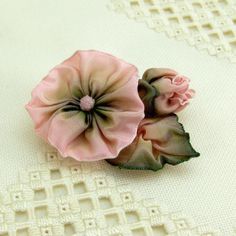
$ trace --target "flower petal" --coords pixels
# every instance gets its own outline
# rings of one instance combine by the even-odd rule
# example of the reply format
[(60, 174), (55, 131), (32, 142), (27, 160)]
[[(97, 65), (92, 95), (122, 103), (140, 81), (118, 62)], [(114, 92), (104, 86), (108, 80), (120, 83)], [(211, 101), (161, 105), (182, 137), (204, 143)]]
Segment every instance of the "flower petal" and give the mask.
[(175, 92), (176, 93), (183, 93), (187, 91), (189, 87), (189, 85), (187, 81), (185, 81), (181, 84), (180, 85), (176, 84), (173, 84), (171, 78), (170, 78), (166, 76), (164, 77), (162, 77), (162, 79), (155, 80), (152, 82), (152, 86), (156, 88), (160, 94), (171, 93)]
[[(190, 80), (185, 76), (181, 75), (174, 71), (170, 69), (160, 68), (152, 68), (147, 70), (143, 75), (141, 82), (139, 84), (139, 93), (142, 100), (145, 106), (145, 113), (146, 117), (155, 117), (155, 115), (165, 115), (173, 113), (180, 111), (186, 107), (189, 102), (188, 100), (192, 98), (194, 94), (194, 90), (189, 89), (189, 84)], [(156, 93), (152, 91), (156, 89)], [(149, 88), (146, 84), (150, 85)]]
[(138, 125), (144, 116), (144, 108), (143, 104), (138, 95), (137, 90), (138, 81), (134, 76), (123, 86), (118, 88), (114, 91), (104, 95), (97, 103), (96, 116), (97, 124), (99, 128), (104, 136), (108, 141), (107, 143), (109, 147), (113, 154), (110, 158), (114, 158), (118, 155), (119, 151), (132, 142), (136, 136)]
[(82, 93), (79, 88), (80, 88), (80, 78), (78, 72), (74, 68), (66, 66), (59, 65), (50, 71), (49, 73), (33, 91), (32, 94), (32, 101), (36, 98), (40, 100), (44, 105), (52, 105), (59, 104), (72, 99), (73, 97), (73, 93), (76, 89), (76, 96), (80, 95), (80, 97)]
[[(137, 112), (137, 118), (140, 122), (144, 116), (143, 112), (144, 110), (144, 106), (140, 98), (139, 97), (137, 89), (138, 85), (138, 80), (135, 74), (128, 75), (126, 78), (126, 83), (123, 84), (116, 88), (112, 91), (110, 89), (110, 92), (104, 93), (104, 95), (98, 99), (96, 103), (98, 107), (102, 106), (103, 107), (113, 108), (113, 110), (120, 111), (130, 111)], [(130, 76), (132, 77), (127, 77)], [(123, 79), (125, 78), (124, 76)]]
[(103, 159), (108, 158), (114, 158), (114, 155), (110, 149), (110, 147), (108, 144), (109, 140), (106, 139), (101, 132), (98, 127), (95, 119), (93, 119), (92, 126), (87, 129), (67, 146), (67, 150), (66, 152), (67, 156), (69, 156), (73, 157), (77, 160), (82, 161), (94, 161)]
[(78, 51), (70, 58), (63, 62), (63, 64), (76, 68), (79, 72), (81, 78), (81, 86), (83, 90), (85, 95), (88, 95), (96, 99), (104, 94), (108, 94), (125, 85), (133, 77), (137, 77), (137, 68), (130, 64), (109, 54), (92, 50), (87, 51)]
[[(37, 102), (37, 105), (35, 104), (37, 100), (36, 98), (35, 100), (34, 100), (26, 105), (26, 108), (29, 113), (31, 117), (34, 122), (35, 131), (42, 137), (45, 139), (47, 139), (49, 127), (50, 127), (51, 121), (56, 113), (60, 110), (63, 105), (64, 104), (58, 104), (49, 106), (39, 105), (40, 103)], [(66, 104), (65, 102), (64, 105)]]
[(155, 79), (156, 80), (161, 78), (165, 76), (176, 76), (178, 73), (175, 71), (171, 69), (165, 68), (151, 68), (147, 70), (146, 70), (143, 75), (142, 78), (143, 79), (150, 83), (152, 83), (153, 79)]
[(48, 135), (48, 131), (52, 120), (55, 114), (57, 113), (71, 101), (73, 97), (73, 90), (76, 90), (77, 96), (80, 92), (78, 88), (79, 82), (79, 78), (78, 74), (75, 69), (67, 66), (63, 66), (59, 65), (50, 71), (50, 72), (36, 87), (32, 92), (32, 98), (30, 102), (26, 106), (26, 108), (34, 122), (36, 131), (43, 138), (47, 139)]
[[(115, 158), (124, 147), (129, 145), (134, 139), (136, 135), (138, 126), (134, 125), (140, 122), (140, 117), (142, 117), (143, 113), (132, 112), (124, 111), (123, 112), (119, 111), (104, 111), (100, 110), (100, 116), (98, 112), (95, 117), (98, 127), (105, 139), (110, 150), (111, 150), (112, 154), (109, 158)], [(106, 117), (106, 119), (103, 118)]]
[(179, 103), (172, 103), (172, 105), (169, 101), (167, 97), (169, 95), (160, 95), (154, 100), (154, 104), (156, 113), (162, 115), (172, 113), (172, 111), (174, 111), (179, 108)]
[(58, 149), (62, 156), (66, 157), (67, 155), (68, 157), (67, 151), (68, 153), (68, 147), (72, 141), (73, 142), (76, 139), (87, 129), (88, 125), (85, 118), (86, 114), (84, 112), (80, 111), (70, 111), (68, 112), (59, 112), (59, 113), (55, 115), (50, 124), (49, 130), (48, 133), (48, 139), (51, 145), (52, 145)]

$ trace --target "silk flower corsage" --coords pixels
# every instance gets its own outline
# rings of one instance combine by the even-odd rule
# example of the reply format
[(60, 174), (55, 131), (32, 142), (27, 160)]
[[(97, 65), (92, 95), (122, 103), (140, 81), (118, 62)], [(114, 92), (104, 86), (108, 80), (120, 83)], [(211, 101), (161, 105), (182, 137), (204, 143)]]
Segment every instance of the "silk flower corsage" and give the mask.
[(36, 133), (57, 149), (63, 157), (71, 157), (79, 161), (93, 161), (105, 159), (110, 163), (125, 168), (159, 170), (167, 163), (174, 165), (200, 155), (192, 147), (189, 141), (189, 136), (178, 121), (178, 117), (173, 113), (182, 110), (193, 96), (195, 92), (189, 88), (189, 79), (170, 69), (150, 69), (145, 72), (142, 79), (138, 79), (138, 72), (135, 66), (106, 53), (90, 50), (92, 51), (77, 51), (74, 55), (51, 70), (32, 92), (32, 98), (26, 107), (35, 125)]

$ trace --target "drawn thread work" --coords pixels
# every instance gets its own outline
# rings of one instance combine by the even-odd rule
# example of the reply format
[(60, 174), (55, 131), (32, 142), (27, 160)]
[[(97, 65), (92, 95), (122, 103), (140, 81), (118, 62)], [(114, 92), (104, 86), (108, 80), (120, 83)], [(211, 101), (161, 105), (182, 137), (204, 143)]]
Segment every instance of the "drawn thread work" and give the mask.
[(209, 227), (204, 226), (198, 227), (191, 218), (187, 217), (182, 212), (168, 212), (164, 206), (160, 206), (154, 199), (137, 199), (129, 187), (117, 184), (113, 176), (108, 176), (104, 170), (106, 163), (79, 163), (71, 159), (62, 159), (56, 151), (52, 150), (39, 154), (39, 165), (23, 171), (20, 175), (19, 182), (16, 184), (8, 186), (6, 191), (0, 193), (0, 236), (69, 236), (73, 235), (86, 236), (141, 236), (188, 235), (211, 236), (218, 235), (216, 231), (212, 231)]
[(184, 40), (198, 49), (207, 51), (210, 55), (219, 57), (220, 58), (226, 58), (236, 64), (236, 2), (232, 0), (110, 0), (109, 8), (118, 13), (126, 14), (128, 17), (137, 21), (145, 23), (148, 27), (158, 32), (165, 32), (168, 37), (177, 39), (178, 40)]

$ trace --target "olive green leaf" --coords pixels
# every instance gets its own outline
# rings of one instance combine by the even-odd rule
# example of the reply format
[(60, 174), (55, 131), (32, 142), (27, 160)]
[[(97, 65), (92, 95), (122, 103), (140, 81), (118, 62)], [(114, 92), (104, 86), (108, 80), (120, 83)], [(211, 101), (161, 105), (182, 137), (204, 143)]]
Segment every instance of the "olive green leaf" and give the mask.
[(156, 171), (163, 168), (166, 163), (173, 165), (176, 165), (180, 163), (188, 160), (193, 157), (198, 157), (200, 154), (194, 150), (190, 142), (189, 134), (185, 132), (184, 127), (178, 122), (178, 118), (176, 114), (171, 114), (164, 117), (154, 118), (150, 118), (144, 119), (141, 123), (136, 137), (134, 141), (128, 146), (120, 152), (117, 158), (113, 159), (107, 160), (110, 164), (118, 166), (122, 168), (132, 169), (136, 169), (151, 170)]
[(150, 84), (147, 81), (143, 80), (139, 80), (138, 89), (139, 96), (143, 102), (145, 109), (144, 108), (145, 116), (146, 117), (150, 117), (154, 115), (155, 115), (154, 104), (154, 99), (158, 96), (158, 92), (156, 88), (155, 88)]

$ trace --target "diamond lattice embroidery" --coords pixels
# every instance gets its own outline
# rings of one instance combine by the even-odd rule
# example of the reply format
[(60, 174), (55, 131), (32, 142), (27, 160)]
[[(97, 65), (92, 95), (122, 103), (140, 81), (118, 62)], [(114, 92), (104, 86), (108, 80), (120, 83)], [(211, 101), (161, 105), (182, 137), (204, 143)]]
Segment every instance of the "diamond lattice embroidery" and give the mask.
[(165, 32), (167, 36), (180, 40), (186, 40), (191, 46), (195, 46), (197, 49), (206, 51), (211, 55), (221, 58), (227, 58), (232, 62), (236, 63), (236, 2), (233, 0), (111, 0), (110, 8), (115, 11), (121, 13), (125, 13), (128, 17), (140, 22), (144, 22), (150, 28), (158, 32)]
[(216, 235), (216, 232), (204, 226), (198, 227), (191, 218), (187, 217), (180, 212), (168, 212), (165, 207), (161, 206), (153, 199), (149, 199), (137, 200), (130, 188), (116, 183), (114, 177), (107, 175), (104, 169), (105, 163), (99, 164), (83, 163), (79, 163), (71, 159), (62, 159), (56, 151), (48, 151), (39, 156), (39, 165), (23, 171), (20, 175), (19, 183), (7, 187), (6, 191), (2, 192), (0, 196), (0, 236), (68, 236), (72, 235), (89, 236), (159, 236), (168, 235), (172, 236), (177, 235)]

